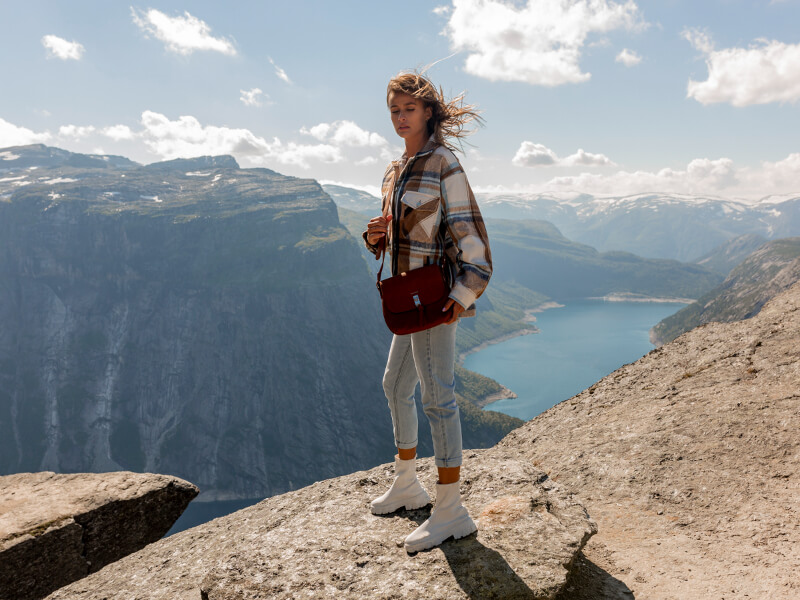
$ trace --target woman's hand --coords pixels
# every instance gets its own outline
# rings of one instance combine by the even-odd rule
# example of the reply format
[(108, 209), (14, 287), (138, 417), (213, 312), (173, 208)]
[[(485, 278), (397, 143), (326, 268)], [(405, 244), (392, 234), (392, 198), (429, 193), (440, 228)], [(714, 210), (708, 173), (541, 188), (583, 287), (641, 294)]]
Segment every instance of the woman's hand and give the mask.
[(373, 246), (377, 245), (381, 238), (387, 234), (388, 225), (392, 219), (392, 215), (387, 215), (386, 217), (382, 216), (372, 218), (368, 223), (367, 228), (367, 241)]
[(466, 309), (450, 297), (445, 305), (442, 310), (442, 312), (447, 312), (452, 307), (453, 317), (445, 324), (451, 324), (458, 320), (459, 316)]

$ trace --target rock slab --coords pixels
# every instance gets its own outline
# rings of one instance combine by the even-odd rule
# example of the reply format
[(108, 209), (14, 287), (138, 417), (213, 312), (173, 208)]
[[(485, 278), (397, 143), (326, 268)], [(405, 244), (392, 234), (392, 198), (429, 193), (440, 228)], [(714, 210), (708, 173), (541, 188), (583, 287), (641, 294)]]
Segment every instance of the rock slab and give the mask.
[[(579, 495), (599, 527), (599, 534), (591, 539), (584, 552), (586, 559), (606, 572), (600, 586), (605, 592), (573, 590), (567, 600), (593, 600), (636, 597), (650, 600), (743, 599), (795, 600), (800, 597), (800, 346), (800, 282), (770, 300), (754, 318), (732, 323), (711, 323), (694, 329), (632, 364), (624, 366), (576, 396), (557, 405), (507, 436), (499, 445), (542, 468)], [(609, 587), (621, 589), (620, 594), (606, 593)]]
[(42, 598), (54, 590), (99, 570), (106, 565), (138, 550), (162, 537), (198, 493), (197, 487), (176, 477), (125, 472), (66, 474), (41, 472), (16, 474), (0, 477), (0, 600), (21, 600)]
[[(531, 464), (517, 459), (517, 452), (495, 449), (466, 452), (461, 489), (465, 504), (479, 524), (478, 533), (411, 556), (404, 549), (402, 540), (429, 516), (431, 507), (381, 516), (371, 515), (368, 504), (390, 486), (394, 472), (391, 464), (314, 484), (301, 490), (266, 499), (261, 503), (170, 537), (50, 595), (50, 599), (82, 600), (108, 598), (219, 600), (255, 598), (296, 599), (352, 598), (431, 599), (482, 598), (553, 598), (564, 584), (573, 560), (597, 528), (579, 500)], [(429, 491), (433, 491), (437, 472), (431, 458), (418, 461), (418, 476)]]

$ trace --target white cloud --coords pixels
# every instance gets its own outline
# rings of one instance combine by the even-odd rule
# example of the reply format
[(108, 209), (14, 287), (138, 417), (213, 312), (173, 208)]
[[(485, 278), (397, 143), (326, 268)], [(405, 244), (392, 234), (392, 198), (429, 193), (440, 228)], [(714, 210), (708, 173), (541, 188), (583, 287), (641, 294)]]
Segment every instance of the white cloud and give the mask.
[(50, 132), (44, 132), (38, 133), (24, 127), (16, 126), (0, 117), (0, 148), (33, 144), (47, 142), (51, 137)]
[(348, 120), (339, 120), (332, 123), (321, 123), (310, 128), (301, 128), (300, 132), (304, 134), (310, 135), (321, 141), (327, 141), (337, 146), (371, 147), (378, 148), (388, 147), (388, 141), (380, 135), (363, 129), (353, 122)]
[(548, 166), (555, 165), (558, 160), (558, 156), (552, 150), (541, 144), (531, 142), (527, 141), (523, 141), (512, 160), (512, 165), (529, 167), (540, 166)]
[(45, 35), (40, 41), (48, 51), (48, 57), (53, 57), (65, 60), (80, 60), (84, 53), (85, 49), (83, 45), (77, 42), (69, 41), (54, 35)]
[(237, 55), (236, 50), (231, 42), (225, 38), (212, 36), (210, 26), (205, 22), (192, 15), (188, 12), (184, 12), (184, 16), (170, 17), (164, 13), (155, 9), (149, 9), (143, 12), (131, 7), (133, 21), (145, 32), (164, 42), (168, 50), (184, 55), (189, 55), (196, 51), (213, 51), (228, 55)]
[(259, 88), (253, 88), (250, 90), (240, 90), (241, 95), (240, 100), (247, 106), (251, 106), (258, 107), (262, 106), (261, 96), (265, 96), (264, 92)]
[[(581, 173), (580, 175), (557, 177), (550, 180), (544, 187), (549, 190), (576, 191), (601, 195), (605, 194), (622, 195), (650, 192), (667, 192), (697, 194), (716, 194), (722, 191), (729, 191), (741, 183), (740, 177), (745, 171), (735, 169), (730, 158), (710, 159), (703, 158), (690, 161), (685, 170), (665, 168), (656, 172), (642, 171), (621, 171), (611, 174)], [(742, 189), (738, 186), (735, 193), (741, 193)]]
[(95, 130), (94, 126), (87, 126), (64, 125), (59, 128), (59, 136), (64, 137), (68, 137), (76, 139), (80, 139), (91, 135)]
[(270, 63), (271, 63), (275, 70), (276, 75), (282, 80), (287, 83), (291, 84), (292, 83), (290, 79), (285, 70), (280, 67), (276, 64), (272, 58), (269, 58)]
[(583, 82), (590, 78), (590, 74), (582, 72), (579, 64), (582, 49), (591, 33), (606, 33), (618, 29), (635, 30), (646, 26), (634, 1), (615, 2), (607, 0), (528, 0), (524, 4), (501, 0), (453, 0), (453, 7), (444, 33), (449, 37), (452, 49), (469, 51), (465, 66), (467, 72), (490, 80), (517, 81), (546, 86)]
[(623, 64), (627, 67), (631, 67), (637, 65), (642, 62), (642, 57), (634, 51), (625, 48), (618, 54), (615, 60)]
[(523, 167), (558, 166), (614, 166), (613, 162), (603, 154), (587, 153), (582, 148), (573, 154), (560, 159), (555, 152), (542, 144), (527, 141), (523, 141), (512, 160), (512, 165)]
[(773, 40), (758, 39), (749, 48), (732, 48), (716, 50), (708, 34), (699, 30), (684, 30), (683, 35), (694, 47), (705, 55), (708, 77), (705, 81), (688, 81), (687, 96), (703, 104), (726, 102), (738, 107), (777, 102), (797, 102), (800, 98), (800, 44), (788, 44)]
[(154, 153), (165, 159), (169, 159), (210, 155), (231, 154), (239, 158), (245, 158), (255, 164), (275, 163), (310, 168), (310, 160), (331, 163), (341, 162), (344, 158), (340, 149), (328, 144), (305, 145), (292, 142), (285, 144), (275, 137), (270, 141), (256, 135), (247, 129), (239, 129), (209, 125), (203, 126), (194, 116), (182, 116), (173, 121), (164, 115), (151, 111), (145, 111), (142, 115), (143, 132), (141, 134), (148, 148)]
[(106, 127), (102, 130), (102, 134), (116, 141), (135, 139), (136, 135), (128, 126), (120, 124)]
[(321, 141), (325, 139), (328, 135), (331, 129), (331, 124), (325, 123), (320, 123), (310, 128), (301, 128), (300, 132), (303, 134), (310, 135), (315, 138)]

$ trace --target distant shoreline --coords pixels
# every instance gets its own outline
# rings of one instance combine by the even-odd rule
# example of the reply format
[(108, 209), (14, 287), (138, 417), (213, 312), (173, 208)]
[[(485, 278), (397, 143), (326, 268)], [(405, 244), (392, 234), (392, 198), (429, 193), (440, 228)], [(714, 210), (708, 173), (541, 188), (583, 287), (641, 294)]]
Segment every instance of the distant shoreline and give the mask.
[(588, 297), (587, 300), (601, 300), (609, 302), (639, 302), (662, 303), (673, 303), (692, 304), (697, 299), (668, 297), (664, 298), (660, 297), (650, 297), (634, 295), (629, 295), (625, 293), (619, 293), (617, 294), (610, 294), (605, 296), (595, 297)]
[[(501, 336), (487, 340), (459, 354), (458, 359), (458, 364), (462, 366), (467, 356), (491, 346), (520, 336), (533, 334), (541, 332), (536, 326), (528, 326)], [(524, 321), (529, 324), (536, 322), (535, 314), (553, 308), (559, 308), (565, 306), (556, 302), (550, 301), (524, 311)], [(511, 396), (505, 395), (495, 399), (510, 398), (515, 398), (516, 394), (512, 391), (504, 387)], [(498, 392), (495, 396), (498, 396), (504, 392)]]

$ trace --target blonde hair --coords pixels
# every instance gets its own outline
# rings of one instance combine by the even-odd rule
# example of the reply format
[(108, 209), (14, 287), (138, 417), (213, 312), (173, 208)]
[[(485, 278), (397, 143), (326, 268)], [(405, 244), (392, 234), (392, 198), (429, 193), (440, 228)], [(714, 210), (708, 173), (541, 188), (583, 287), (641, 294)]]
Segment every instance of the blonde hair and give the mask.
[[(400, 73), (391, 79), (387, 87), (387, 106), (392, 93), (404, 93), (422, 101), (425, 107), (431, 107), (432, 115), (427, 123), (429, 135), (433, 135), (436, 143), (452, 150), (463, 149), (461, 140), (475, 131), (464, 127), (472, 122), (482, 126), (483, 121), (474, 105), (464, 105), (464, 92), (447, 101), (441, 88), (437, 89), (430, 80), (417, 71)], [(458, 147), (451, 144), (449, 140), (458, 140)]]

